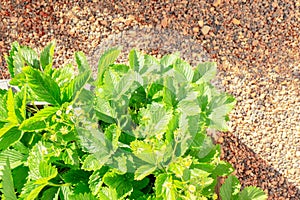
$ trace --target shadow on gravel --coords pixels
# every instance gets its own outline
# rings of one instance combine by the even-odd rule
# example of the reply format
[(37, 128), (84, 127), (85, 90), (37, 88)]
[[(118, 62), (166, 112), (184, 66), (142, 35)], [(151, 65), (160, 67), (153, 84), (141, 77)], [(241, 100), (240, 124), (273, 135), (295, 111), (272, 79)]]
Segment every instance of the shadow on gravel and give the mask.
[(221, 144), (222, 146), (222, 158), (231, 163), (236, 169), (235, 173), (240, 180), (243, 187), (253, 185), (260, 187), (266, 192), (267, 192), (270, 200), (278, 199), (287, 200), (285, 199), (296, 200), (300, 200), (300, 191), (295, 184), (291, 183), (281, 174), (257, 154), (250, 148), (244, 144), (235, 136), (231, 133), (222, 133), (223, 141)]

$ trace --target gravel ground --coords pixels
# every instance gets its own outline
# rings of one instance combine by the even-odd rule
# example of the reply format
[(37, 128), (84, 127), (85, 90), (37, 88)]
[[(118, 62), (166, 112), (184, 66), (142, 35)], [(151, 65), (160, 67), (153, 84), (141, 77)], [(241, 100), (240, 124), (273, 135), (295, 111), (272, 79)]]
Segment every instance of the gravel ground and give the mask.
[(125, 49), (134, 46), (156, 55), (179, 50), (185, 58), (192, 61), (213, 60), (218, 63), (219, 71), (218, 76), (215, 82), (220, 88), (237, 97), (238, 103), (231, 115), (231, 130), (227, 133), (220, 133), (216, 140), (223, 145), (224, 158), (235, 166), (237, 175), (244, 186), (249, 185), (256, 185), (262, 187), (269, 195), (269, 199), (300, 199), (300, 68), (300, 0), (263, 1), (245, 0), (150, 1), (94, 1), (57, 1), (53, 0), (43, 1), (35, 1), (17, 0), (11, 1), (1, 0), (0, 8), (0, 79), (8, 78), (3, 55), (9, 53), (10, 43), (16, 40), (25, 45), (29, 45), (39, 50), (54, 38), (57, 42), (56, 54), (59, 58), (55, 62), (56, 67), (70, 61), (75, 51), (84, 51), (92, 62), (94, 57), (111, 44), (122, 44)]

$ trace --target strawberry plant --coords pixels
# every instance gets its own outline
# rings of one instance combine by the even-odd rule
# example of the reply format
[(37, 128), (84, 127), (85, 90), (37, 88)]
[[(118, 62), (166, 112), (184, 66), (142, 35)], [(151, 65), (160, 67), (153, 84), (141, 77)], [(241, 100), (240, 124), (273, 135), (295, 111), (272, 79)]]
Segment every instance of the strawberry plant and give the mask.
[[(112, 200), (123, 199), (215, 199), (219, 197), (225, 200), (236, 199), (266, 199), (267, 197), (260, 188), (248, 187), (242, 190), (237, 178), (231, 175), (234, 170), (230, 164), (220, 160), (220, 145), (214, 145), (210, 137), (206, 135), (206, 128), (227, 131), (228, 114), (232, 109), (236, 101), (232, 96), (218, 91), (210, 82), (216, 74), (216, 64), (208, 62), (199, 64), (194, 69), (177, 55), (166, 55), (159, 60), (149, 55), (145, 55), (135, 50), (130, 51), (128, 64), (114, 64), (120, 52), (120, 48), (113, 48), (105, 52), (99, 59), (97, 76), (93, 77), (85, 55), (81, 52), (75, 52), (76, 68), (70, 64), (57, 69), (52, 66), (55, 46), (55, 41), (45, 47), (39, 55), (32, 49), (14, 42), (10, 52), (6, 59), (11, 78), (10, 84), (19, 88), (16, 93), (11, 90), (0, 90), (0, 191), (1, 199), (104, 199)], [(220, 189), (220, 194), (215, 193), (218, 176), (229, 176)], [(44, 101), (43, 107), (37, 104)]]

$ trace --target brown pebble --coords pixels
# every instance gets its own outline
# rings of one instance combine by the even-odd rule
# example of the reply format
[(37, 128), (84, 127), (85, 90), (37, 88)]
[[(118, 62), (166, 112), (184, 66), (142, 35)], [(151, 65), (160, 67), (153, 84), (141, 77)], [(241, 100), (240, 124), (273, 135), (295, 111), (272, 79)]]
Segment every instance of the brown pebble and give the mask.
[(257, 46), (259, 42), (258, 40), (254, 40), (252, 43), (253, 46)]
[(164, 28), (168, 26), (168, 19), (165, 17), (161, 22), (162, 27), (164, 27)]
[(219, 6), (221, 4), (221, 0), (214, 0), (213, 5), (215, 7)]
[(202, 27), (203, 27), (204, 23), (203, 20), (199, 20), (198, 23), (199, 26)]
[(235, 18), (233, 18), (232, 23), (236, 25), (240, 25), (240, 20), (239, 20)]
[(219, 137), (217, 141), (217, 143), (222, 144), (224, 142), (224, 138), (223, 137)]
[(199, 27), (195, 26), (197, 27), (193, 27), (193, 31), (194, 33), (198, 33), (199, 31)]
[(11, 16), (10, 21), (14, 23), (18, 21), (18, 18), (16, 17), (12, 17)]

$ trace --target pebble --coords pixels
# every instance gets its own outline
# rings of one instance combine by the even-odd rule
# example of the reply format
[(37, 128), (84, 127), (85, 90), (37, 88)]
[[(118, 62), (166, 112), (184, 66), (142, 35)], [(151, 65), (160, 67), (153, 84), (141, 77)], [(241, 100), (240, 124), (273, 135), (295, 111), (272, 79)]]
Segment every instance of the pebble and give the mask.
[(201, 30), (203, 34), (203, 35), (207, 35), (211, 28), (212, 27), (206, 25), (204, 26), (203, 26)]
[[(201, 1), (131, 1), (93, 1), (88, 3), (84, 1), (71, 1), (61, 0), (47, 4), (42, 1), (35, 1), (24, 6), (22, 1), (1, 1), (0, 18), (1, 35), (0, 48), (0, 79), (9, 78), (5, 65), (3, 57), (9, 52), (10, 44), (14, 41), (40, 49), (52, 39), (57, 39), (55, 66), (60, 66), (73, 61), (73, 55), (75, 51), (84, 51), (90, 59), (103, 50), (102, 44), (113, 44), (110, 39), (116, 39), (117, 44), (132, 44), (128, 48), (136, 46), (141, 42), (146, 42), (138, 46), (154, 55), (158, 53), (174, 52), (174, 49), (181, 51), (183, 57), (191, 61), (200, 61), (209, 60), (218, 62), (218, 75), (214, 83), (223, 90), (235, 96), (238, 100), (236, 107), (230, 115), (231, 123), (231, 131), (223, 136), (222, 148), (226, 158), (237, 170), (237, 174), (243, 186), (248, 185), (256, 185), (261, 187), (269, 193), (269, 199), (299, 199), (300, 177), (299, 157), (300, 131), (299, 123), (300, 119), (300, 93), (299, 89), (300, 81), (299, 71), (300, 51), (300, 34), (299, 30), (300, 18), (300, 3), (296, 1), (250, 1), (233, 1), (227, 0)], [(269, 138), (271, 142), (262, 143), (262, 138)], [(124, 39), (132, 39), (126, 43)], [(146, 26), (150, 31), (147, 35)], [(149, 47), (145, 44), (150, 40)]]

